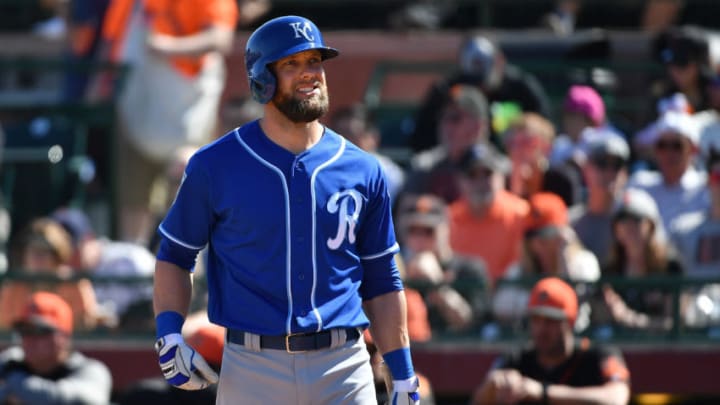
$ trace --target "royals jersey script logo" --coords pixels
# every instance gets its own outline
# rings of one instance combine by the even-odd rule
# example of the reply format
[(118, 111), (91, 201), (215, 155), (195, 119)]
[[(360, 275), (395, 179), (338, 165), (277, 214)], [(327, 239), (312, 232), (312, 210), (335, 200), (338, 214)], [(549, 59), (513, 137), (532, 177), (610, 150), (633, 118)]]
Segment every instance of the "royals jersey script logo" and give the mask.
[(363, 204), (363, 197), (358, 191), (351, 189), (346, 190), (334, 193), (329, 199), (326, 207), (329, 213), (334, 214), (338, 213), (338, 226), (336, 236), (328, 239), (327, 246), (331, 249), (336, 250), (341, 246), (347, 236), (349, 243), (354, 244), (356, 238), (355, 229)]

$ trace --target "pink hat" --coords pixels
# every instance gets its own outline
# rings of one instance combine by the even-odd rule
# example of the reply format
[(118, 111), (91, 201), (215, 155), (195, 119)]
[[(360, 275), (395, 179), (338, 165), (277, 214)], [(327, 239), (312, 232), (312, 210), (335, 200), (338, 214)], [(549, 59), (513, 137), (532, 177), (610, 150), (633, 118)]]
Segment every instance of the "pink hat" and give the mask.
[(605, 106), (603, 101), (599, 94), (591, 87), (582, 85), (572, 85), (569, 90), (566, 98), (564, 102), (563, 109), (568, 112), (574, 112), (582, 114), (589, 118), (597, 127), (605, 121)]

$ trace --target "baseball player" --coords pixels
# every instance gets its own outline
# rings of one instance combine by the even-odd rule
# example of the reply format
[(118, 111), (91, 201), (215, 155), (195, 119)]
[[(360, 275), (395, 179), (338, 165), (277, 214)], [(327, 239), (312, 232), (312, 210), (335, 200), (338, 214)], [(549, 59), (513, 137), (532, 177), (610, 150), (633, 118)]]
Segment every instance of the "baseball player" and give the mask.
[[(163, 238), (157, 256), (154, 297), (160, 366), (168, 383), (183, 389), (201, 389), (219, 380), (217, 404), (376, 404), (372, 372), (362, 333), (368, 325), (392, 375), (392, 404), (419, 404), (418, 383), (410, 357), (403, 287), (393, 257), (397, 250), (385, 177), (377, 160), (317, 121), (328, 109), (328, 96), (323, 61), (338, 55), (337, 49), (326, 46), (318, 28), (307, 18), (286, 15), (264, 23), (248, 38), (245, 60), (252, 97), (264, 105), (264, 117), (239, 127), (198, 151), (190, 160), (174, 203), (158, 229)], [(198, 251), (208, 247), (207, 279), (209, 292), (208, 314), (211, 321), (227, 328), (222, 369), (219, 378), (196, 351), (185, 343), (180, 334), (191, 296), (193, 267)]]

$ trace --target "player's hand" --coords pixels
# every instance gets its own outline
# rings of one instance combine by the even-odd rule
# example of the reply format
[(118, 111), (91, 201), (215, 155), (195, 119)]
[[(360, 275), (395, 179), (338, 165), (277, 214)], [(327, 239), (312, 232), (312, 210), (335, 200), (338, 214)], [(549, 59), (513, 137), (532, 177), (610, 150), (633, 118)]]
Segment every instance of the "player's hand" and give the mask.
[(182, 336), (177, 333), (172, 333), (158, 339), (155, 344), (155, 348), (159, 356), (159, 364), (165, 379), (172, 385), (178, 388), (186, 390), (198, 390), (203, 389), (212, 384), (217, 383), (218, 379), (218, 375), (196, 351), (186, 344)]
[(418, 377), (414, 376), (406, 380), (393, 380), (392, 385), (393, 387), (390, 405), (419, 405), (420, 401), (419, 386), (419, 382)]

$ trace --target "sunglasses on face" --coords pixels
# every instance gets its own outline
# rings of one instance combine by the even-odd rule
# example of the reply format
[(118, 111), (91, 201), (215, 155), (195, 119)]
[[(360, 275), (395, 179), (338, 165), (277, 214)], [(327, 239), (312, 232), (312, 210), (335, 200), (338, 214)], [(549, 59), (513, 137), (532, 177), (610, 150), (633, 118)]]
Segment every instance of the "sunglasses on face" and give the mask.
[(54, 334), (56, 331), (55, 329), (47, 327), (43, 327), (28, 325), (22, 325), (16, 328), (16, 332), (22, 337), (48, 337)]
[(435, 234), (435, 229), (431, 227), (412, 225), (407, 228), (407, 231), (408, 235), (411, 235), (427, 237), (433, 237)]
[(635, 214), (624, 212), (619, 214), (616, 218), (617, 223), (618, 222), (630, 222), (635, 224), (639, 224), (643, 219), (642, 217)]
[(655, 149), (659, 151), (667, 151), (680, 152), (684, 150), (684, 145), (683, 141), (679, 139), (673, 140), (660, 140), (655, 143)]
[(617, 172), (622, 169), (625, 165), (624, 161), (620, 159), (614, 158), (602, 157), (598, 157), (600, 158), (592, 159), (592, 164), (599, 169), (603, 170), (610, 169)]

